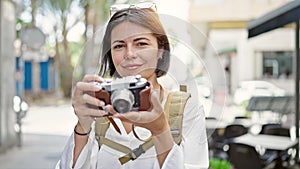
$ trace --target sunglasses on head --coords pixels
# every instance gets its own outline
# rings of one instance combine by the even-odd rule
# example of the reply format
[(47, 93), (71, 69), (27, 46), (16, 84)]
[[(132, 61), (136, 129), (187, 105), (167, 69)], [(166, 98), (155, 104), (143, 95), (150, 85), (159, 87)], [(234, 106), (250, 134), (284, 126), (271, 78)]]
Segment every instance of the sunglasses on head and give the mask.
[(110, 16), (113, 16), (116, 12), (127, 9), (150, 9), (154, 11), (155, 13), (157, 10), (157, 8), (155, 3), (153, 2), (139, 2), (141, 3), (133, 4), (116, 4), (111, 6), (110, 9)]

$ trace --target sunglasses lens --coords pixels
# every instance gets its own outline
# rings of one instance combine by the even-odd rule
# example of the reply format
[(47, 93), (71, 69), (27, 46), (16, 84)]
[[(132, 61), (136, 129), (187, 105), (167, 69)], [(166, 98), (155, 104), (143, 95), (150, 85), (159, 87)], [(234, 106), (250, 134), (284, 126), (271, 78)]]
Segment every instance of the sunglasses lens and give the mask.
[(117, 12), (121, 10), (132, 8), (148, 9), (151, 9), (155, 11), (156, 13), (156, 7), (155, 3), (151, 2), (142, 2), (134, 5), (126, 4), (116, 4), (111, 6), (110, 9), (110, 16), (114, 15)]
[(139, 3), (135, 5), (136, 7), (144, 9), (146, 8), (150, 8), (155, 5), (154, 3), (150, 2), (141, 2), (143, 3)]
[(115, 4), (117, 5), (112, 5), (110, 8), (110, 15), (112, 16), (113, 15), (118, 11), (129, 8), (130, 6), (130, 4)]
[(128, 8), (131, 6), (128, 4), (115, 4), (117, 5), (112, 5), (111, 8), (111, 10), (115, 10), (116, 11)]

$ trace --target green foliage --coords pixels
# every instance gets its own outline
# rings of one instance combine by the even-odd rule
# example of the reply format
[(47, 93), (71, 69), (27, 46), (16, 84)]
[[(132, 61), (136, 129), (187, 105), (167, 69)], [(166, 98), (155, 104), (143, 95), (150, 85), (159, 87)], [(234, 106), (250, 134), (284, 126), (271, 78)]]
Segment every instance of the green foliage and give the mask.
[(209, 169), (231, 169), (233, 168), (229, 161), (225, 160), (218, 159), (216, 158), (212, 158), (211, 160), (210, 158), (209, 165)]
[(73, 0), (43, 0), (41, 4), (42, 4), (44, 8), (43, 9), (47, 8), (51, 9), (49, 10), (53, 12), (58, 12), (63, 15), (67, 14), (64, 12), (68, 12), (70, 7), (73, 2)]
[(84, 43), (85, 43), (83, 39), (83, 38), (78, 42), (69, 42), (71, 50), (71, 65), (74, 67), (78, 64), (80, 56), (81, 56), (82, 51), (84, 47)]
[(19, 39), (20, 37), (20, 32), (21, 28), (25, 28), (30, 26), (30, 23), (24, 21), (20, 18), (17, 18), (16, 23), (16, 39)]
[(251, 112), (247, 111), (247, 107), (249, 103), (249, 100), (246, 100), (241, 103), (241, 107), (243, 108), (244, 112), (244, 116), (246, 117), (250, 117), (250, 113)]

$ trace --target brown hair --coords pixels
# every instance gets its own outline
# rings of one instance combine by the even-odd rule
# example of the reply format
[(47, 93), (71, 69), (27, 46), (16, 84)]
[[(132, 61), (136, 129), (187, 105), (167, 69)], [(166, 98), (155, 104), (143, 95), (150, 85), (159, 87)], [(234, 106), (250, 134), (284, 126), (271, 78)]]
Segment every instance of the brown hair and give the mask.
[(162, 58), (158, 60), (157, 66), (155, 72), (157, 77), (165, 75), (168, 70), (170, 62), (170, 48), (168, 39), (164, 29), (161, 23), (157, 14), (150, 9), (143, 9), (130, 8), (122, 10), (115, 13), (111, 18), (108, 23), (103, 40), (102, 45), (101, 64), (99, 75), (102, 76), (108, 75), (113, 76), (119, 76), (118, 72), (117, 72), (112, 60), (111, 51), (111, 33), (113, 28), (122, 22), (127, 21), (132, 23), (137, 24), (150, 30), (157, 40), (158, 48), (163, 50)]

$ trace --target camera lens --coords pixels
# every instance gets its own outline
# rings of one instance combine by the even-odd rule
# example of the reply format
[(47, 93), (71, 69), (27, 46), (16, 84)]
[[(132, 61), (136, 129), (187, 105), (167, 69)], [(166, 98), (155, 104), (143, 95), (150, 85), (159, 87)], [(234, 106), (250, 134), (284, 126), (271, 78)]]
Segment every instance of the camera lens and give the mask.
[(124, 113), (129, 112), (132, 108), (134, 101), (134, 97), (132, 93), (127, 89), (119, 89), (121, 90), (117, 90), (112, 93), (111, 98), (112, 105), (116, 111), (120, 113)]

